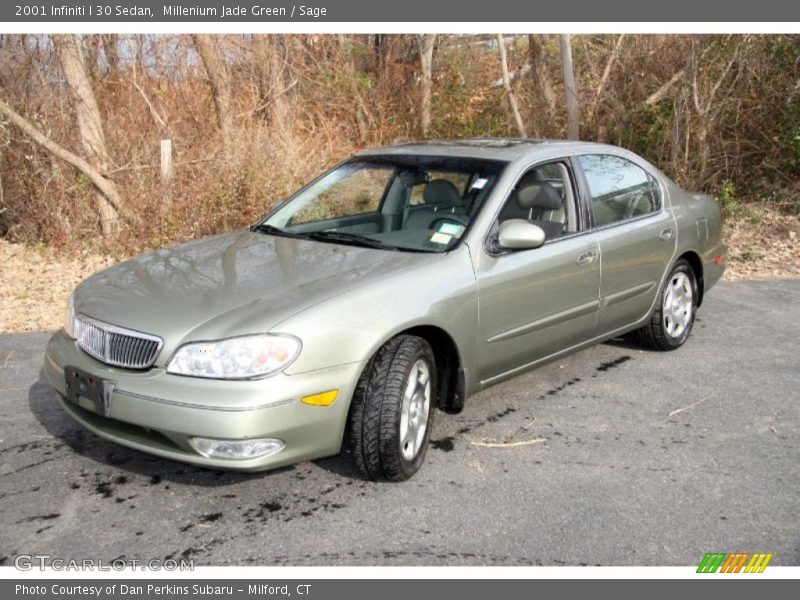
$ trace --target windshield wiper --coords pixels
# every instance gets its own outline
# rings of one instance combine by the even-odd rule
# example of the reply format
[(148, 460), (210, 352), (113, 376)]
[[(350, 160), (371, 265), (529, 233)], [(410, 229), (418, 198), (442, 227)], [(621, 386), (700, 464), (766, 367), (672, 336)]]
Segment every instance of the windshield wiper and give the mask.
[(388, 245), (367, 236), (347, 232), (333, 231), (330, 230), (326, 231), (311, 232), (304, 234), (307, 238), (318, 241), (340, 243), (373, 248), (393, 250), (400, 250), (397, 246)]
[(428, 253), (436, 253), (436, 250), (430, 250), (398, 246), (383, 243), (367, 236), (347, 232), (335, 231), (331, 230), (312, 232), (295, 233), (264, 223), (251, 227), (251, 231), (255, 231), (280, 236), (304, 239), (309, 239), (329, 243), (338, 243), (356, 246), (397, 251)]
[(251, 227), (251, 231), (286, 237), (299, 238), (303, 238), (307, 236), (305, 234), (293, 233), (266, 223), (261, 223)]

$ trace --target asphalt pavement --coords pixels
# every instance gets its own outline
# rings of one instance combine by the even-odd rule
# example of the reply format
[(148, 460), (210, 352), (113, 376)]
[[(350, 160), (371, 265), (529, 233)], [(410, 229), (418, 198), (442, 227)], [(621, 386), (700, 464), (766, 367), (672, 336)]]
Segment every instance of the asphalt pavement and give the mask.
[(40, 373), (47, 333), (0, 334), (0, 564), (10, 565), (17, 554), (45, 553), (62, 559), (193, 559), (196, 565), (697, 565), (706, 552), (773, 552), (773, 564), (800, 565), (800, 280), (722, 283), (708, 293), (689, 342), (677, 352), (648, 352), (623, 341), (604, 343), (474, 395), (461, 415), (437, 413), (432, 445), (422, 471), (403, 484), (370, 483), (357, 478), (346, 455), (251, 476), (206, 470), (152, 457), (109, 443), (80, 428), (63, 411)]

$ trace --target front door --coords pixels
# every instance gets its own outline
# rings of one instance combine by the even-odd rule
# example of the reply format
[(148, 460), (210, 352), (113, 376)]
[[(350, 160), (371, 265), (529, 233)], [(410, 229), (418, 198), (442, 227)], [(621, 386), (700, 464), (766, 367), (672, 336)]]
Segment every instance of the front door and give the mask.
[[(499, 214), (498, 223), (506, 219), (525, 219), (539, 225), (545, 230), (546, 240), (543, 246), (529, 250), (489, 252), (480, 247), (474, 254), (479, 306), (478, 344), (480, 348), (479, 375), (482, 385), (486, 385), (522, 370), (551, 355), (594, 337), (599, 303), (600, 267), (599, 247), (593, 233), (585, 231), (579, 215), (574, 180), (568, 161), (536, 166), (521, 177)], [(562, 205), (560, 209), (553, 206), (554, 191), (560, 196)], [(519, 190), (532, 185), (532, 191), (519, 195)]]

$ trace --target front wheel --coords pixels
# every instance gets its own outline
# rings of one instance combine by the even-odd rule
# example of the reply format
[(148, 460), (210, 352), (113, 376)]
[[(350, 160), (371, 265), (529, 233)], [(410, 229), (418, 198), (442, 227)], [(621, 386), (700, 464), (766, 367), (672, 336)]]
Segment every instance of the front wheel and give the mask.
[(698, 295), (696, 278), (692, 268), (685, 260), (679, 260), (674, 266), (660, 293), (657, 305), (649, 323), (637, 331), (639, 341), (644, 345), (657, 350), (673, 350), (683, 345), (690, 333), (694, 323)]
[(436, 388), (436, 372), (433, 352), (427, 341), (416, 336), (402, 335), (389, 341), (375, 354), (362, 375), (354, 395), (349, 420), (350, 448), (356, 467), (367, 479), (401, 481), (411, 477), (420, 467), (424, 459), (430, 437)]

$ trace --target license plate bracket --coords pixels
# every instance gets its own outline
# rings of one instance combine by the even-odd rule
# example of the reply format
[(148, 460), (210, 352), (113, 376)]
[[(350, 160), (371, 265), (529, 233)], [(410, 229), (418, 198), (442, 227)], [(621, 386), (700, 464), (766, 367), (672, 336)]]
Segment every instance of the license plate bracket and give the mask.
[(95, 376), (75, 367), (67, 366), (64, 371), (66, 386), (66, 399), (75, 405), (79, 405), (81, 396), (94, 404), (95, 412), (106, 417), (110, 415), (111, 399), (114, 388), (115, 382)]

